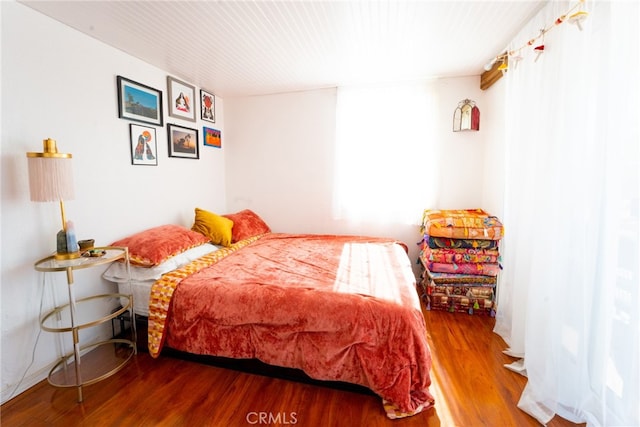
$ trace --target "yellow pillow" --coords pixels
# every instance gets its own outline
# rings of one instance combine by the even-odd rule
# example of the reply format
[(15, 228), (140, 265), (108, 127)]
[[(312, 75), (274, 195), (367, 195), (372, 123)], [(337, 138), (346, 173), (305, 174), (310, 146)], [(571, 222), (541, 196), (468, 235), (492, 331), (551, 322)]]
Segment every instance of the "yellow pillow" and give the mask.
[(225, 246), (231, 246), (232, 236), (233, 221), (229, 219), (199, 208), (195, 208), (195, 220), (191, 230), (198, 232), (208, 237), (213, 244)]

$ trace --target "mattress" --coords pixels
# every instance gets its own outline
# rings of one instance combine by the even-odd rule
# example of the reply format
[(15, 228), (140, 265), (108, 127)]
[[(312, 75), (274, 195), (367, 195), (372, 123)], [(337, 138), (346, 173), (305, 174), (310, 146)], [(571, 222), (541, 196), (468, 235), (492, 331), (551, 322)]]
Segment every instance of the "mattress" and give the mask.
[[(117, 283), (118, 287), (119, 293), (127, 295), (132, 294), (133, 296), (133, 309), (135, 314), (146, 317), (149, 317), (149, 298), (152, 285), (157, 281), (152, 279), (150, 280), (145, 280), (141, 281), (132, 279), (130, 283), (122, 282)], [(126, 301), (122, 299), (121, 305), (125, 306)]]

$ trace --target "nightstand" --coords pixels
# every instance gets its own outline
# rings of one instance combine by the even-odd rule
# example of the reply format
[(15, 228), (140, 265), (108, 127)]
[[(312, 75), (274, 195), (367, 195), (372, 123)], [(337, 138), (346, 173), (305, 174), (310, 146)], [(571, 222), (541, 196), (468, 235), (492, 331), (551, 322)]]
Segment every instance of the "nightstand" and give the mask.
[[(105, 252), (101, 257), (82, 257), (70, 260), (57, 260), (52, 256), (37, 261), (34, 265), (35, 269), (45, 274), (65, 271), (68, 291), (68, 303), (54, 308), (40, 319), (41, 328), (46, 331), (57, 333), (71, 333), (73, 342), (73, 351), (63, 356), (49, 372), (48, 380), (51, 385), (58, 387), (75, 387), (78, 391), (78, 401), (83, 402), (83, 387), (105, 379), (119, 371), (137, 353), (135, 323), (131, 327), (131, 339), (114, 338), (81, 346), (79, 332), (82, 329), (94, 327), (123, 315), (127, 311), (133, 317), (133, 296), (119, 293), (104, 294), (75, 299), (74, 271), (102, 266), (121, 260), (129, 266), (128, 249), (123, 247), (97, 247), (96, 250)], [(82, 359), (92, 349), (110, 347), (100, 359), (100, 363), (87, 364), (87, 369), (83, 369)], [(100, 317), (98, 314), (107, 301), (117, 298), (122, 306)]]

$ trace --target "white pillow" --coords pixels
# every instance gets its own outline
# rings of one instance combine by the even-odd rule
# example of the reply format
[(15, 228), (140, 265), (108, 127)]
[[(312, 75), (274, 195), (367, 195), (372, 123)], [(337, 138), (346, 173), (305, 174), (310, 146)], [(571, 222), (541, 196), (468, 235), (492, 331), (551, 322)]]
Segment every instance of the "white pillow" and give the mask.
[[(153, 280), (157, 280), (164, 274), (168, 272), (182, 267), (192, 261), (206, 254), (219, 250), (222, 246), (218, 246), (208, 243), (206, 243), (190, 249), (168, 259), (162, 263), (152, 267), (145, 267), (130, 265), (131, 276), (131, 280), (138, 281)], [(127, 282), (128, 279), (126, 265), (121, 262), (115, 262), (103, 273), (102, 277), (107, 280), (118, 283)]]

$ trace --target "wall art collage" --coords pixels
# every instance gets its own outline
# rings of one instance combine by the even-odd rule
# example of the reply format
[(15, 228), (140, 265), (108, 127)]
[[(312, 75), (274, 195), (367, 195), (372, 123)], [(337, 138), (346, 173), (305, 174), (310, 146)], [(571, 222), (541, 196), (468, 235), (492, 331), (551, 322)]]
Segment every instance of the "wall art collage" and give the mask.
[[(117, 76), (118, 117), (130, 121), (130, 142), (131, 164), (157, 166), (158, 162), (156, 128), (164, 126), (163, 103), (163, 91), (121, 76)], [(215, 102), (215, 95), (204, 89), (199, 90), (199, 103), (197, 99), (198, 93), (195, 86), (171, 76), (167, 76), (167, 112), (168, 116), (166, 126), (167, 131), (168, 157), (173, 158), (200, 159), (198, 130), (186, 124), (181, 124), (177, 121), (197, 123), (197, 109), (201, 110), (199, 120), (216, 123)], [(221, 148), (221, 134), (219, 130), (203, 126), (203, 144), (210, 147)], [(177, 122), (169, 124), (169, 120)]]

